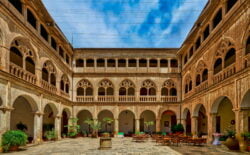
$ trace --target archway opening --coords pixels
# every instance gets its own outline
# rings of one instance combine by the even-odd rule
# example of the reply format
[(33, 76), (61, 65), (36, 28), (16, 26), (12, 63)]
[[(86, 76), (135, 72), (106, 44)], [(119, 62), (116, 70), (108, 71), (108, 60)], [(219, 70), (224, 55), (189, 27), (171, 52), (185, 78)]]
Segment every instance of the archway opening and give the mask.
[(208, 129), (207, 116), (205, 107), (202, 105), (201, 105), (198, 112), (198, 133), (197, 133), (199, 137), (202, 137), (203, 135), (207, 135)]
[(10, 129), (13, 130), (21, 130), (27, 134), (29, 142), (33, 142), (32, 141), (34, 137), (34, 116), (33, 111), (34, 113), (35, 109), (33, 109), (31, 104), (25, 97), (19, 96), (14, 102), (13, 106), (14, 110), (12, 112), (11, 110)]
[[(152, 133), (156, 131), (156, 118), (154, 112), (150, 111), (151, 110), (147, 110), (143, 112), (142, 112), (140, 116), (140, 131), (143, 132), (148, 133)], [(153, 122), (153, 124), (150, 123)]]
[(44, 109), (43, 122), (43, 137), (46, 131), (50, 131), (55, 129), (55, 117), (56, 115), (52, 108), (50, 104), (47, 104)]
[[(112, 133), (114, 131), (114, 118), (112, 112), (108, 110), (105, 110), (101, 111), (98, 115), (98, 119), (100, 123), (101, 121), (101, 129), (99, 130), (101, 133), (106, 132)], [(113, 120), (112, 122), (109, 122), (110, 119)]]
[(185, 108), (184, 114), (184, 118), (186, 118), (185, 122), (186, 120), (185, 125), (185, 131), (187, 135), (191, 135), (191, 115), (190, 110), (186, 109)]
[(61, 122), (61, 132), (62, 136), (63, 134), (67, 135), (68, 131), (68, 126), (67, 128), (69, 118), (70, 116), (69, 117), (69, 112), (65, 111), (67, 110), (65, 108), (62, 113)]
[(244, 96), (240, 107), (241, 107), (243, 114), (243, 120), (240, 121), (243, 121), (243, 131), (245, 132), (249, 131), (247, 132), (250, 132), (250, 90), (248, 90), (246, 94)]
[(167, 133), (171, 133), (171, 131), (172, 133), (171, 128), (177, 124), (177, 120), (176, 115), (173, 111), (170, 110), (166, 110), (168, 111), (164, 111), (162, 114), (161, 119), (161, 131)]
[(135, 131), (135, 117), (134, 113), (128, 110), (124, 110), (126, 111), (122, 111), (119, 115), (119, 132), (123, 132), (125, 135), (126, 136), (132, 136), (132, 135)]
[(77, 124), (80, 125), (80, 132), (84, 133), (82, 132), (84, 132), (88, 134), (92, 133), (91, 132), (91, 128), (90, 125), (86, 123), (86, 120), (93, 120), (92, 114), (87, 110), (83, 110), (79, 112), (77, 116), (78, 120)]

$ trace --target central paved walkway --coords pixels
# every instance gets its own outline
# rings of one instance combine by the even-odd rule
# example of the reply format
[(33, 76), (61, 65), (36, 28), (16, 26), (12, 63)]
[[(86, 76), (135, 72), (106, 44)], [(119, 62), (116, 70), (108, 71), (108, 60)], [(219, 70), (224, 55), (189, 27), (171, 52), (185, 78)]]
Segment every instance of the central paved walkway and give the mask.
[(34, 146), (30, 147), (27, 147), (26, 149), (19, 152), (11, 153), (9, 154), (18, 155), (150, 155), (180, 155), (180, 154), (169, 147), (167, 146), (157, 146), (155, 142), (151, 142), (150, 140), (144, 143), (138, 143), (132, 142), (132, 138), (113, 138), (112, 140), (113, 146), (111, 150), (98, 150), (99, 144), (99, 139), (85, 138), (78, 138), (76, 139), (65, 139), (60, 141), (52, 142), (47, 142), (41, 145)]

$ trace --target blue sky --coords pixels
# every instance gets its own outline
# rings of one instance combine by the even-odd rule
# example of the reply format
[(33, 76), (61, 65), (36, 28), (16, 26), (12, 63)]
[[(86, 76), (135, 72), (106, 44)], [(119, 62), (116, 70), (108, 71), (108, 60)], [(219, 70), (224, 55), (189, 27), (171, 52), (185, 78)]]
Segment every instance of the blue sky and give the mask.
[(51, 15), (69, 40), (75, 48), (144, 48), (165, 48), (180, 47), (185, 38), (207, 2), (207, 0), (43, 0), (44, 3)]

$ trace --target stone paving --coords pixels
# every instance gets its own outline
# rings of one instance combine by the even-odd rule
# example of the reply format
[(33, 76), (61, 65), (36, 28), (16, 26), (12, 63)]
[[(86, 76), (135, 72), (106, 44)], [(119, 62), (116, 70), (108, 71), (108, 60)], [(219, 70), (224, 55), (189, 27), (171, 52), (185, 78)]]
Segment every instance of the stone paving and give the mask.
[(44, 144), (28, 147), (23, 148), (20, 152), (7, 153), (13, 155), (182, 155), (180, 154), (187, 155), (202, 155), (200, 154), (207, 155), (236, 155), (244, 153), (234, 152), (228, 151), (226, 147), (220, 146), (192, 146), (182, 145), (177, 147), (173, 146), (169, 147), (170, 146), (162, 146), (158, 145), (150, 140), (144, 143), (140, 143), (132, 142), (132, 138), (113, 138), (112, 140), (113, 146), (112, 144), (112, 149), (108, 150), (98, 150), (99, 144), (99, 139), (85, 138), (78, 138), (76, 139), (64, 139), (60, 141), (52, 142), (45, 142)]
[(83, 138), (79, 138), (75, 139), (65, 139), (60, 141), (52, 142), (47, 142), (43, 144), (35, 146), (25, 148), (24, 150), (17, 152), (9, 153), (12, 155), (179, 155), (181, 154), (177, 152), (166, 146), (157, 146), (154, 142), (148, 141), (144, 143), (140, 143), (132, 142), (132, 138), (113, 138), (112, 141), (112, 149), (108, 150), (100, 150), (98, 149), (99, 145), (99, 139)]

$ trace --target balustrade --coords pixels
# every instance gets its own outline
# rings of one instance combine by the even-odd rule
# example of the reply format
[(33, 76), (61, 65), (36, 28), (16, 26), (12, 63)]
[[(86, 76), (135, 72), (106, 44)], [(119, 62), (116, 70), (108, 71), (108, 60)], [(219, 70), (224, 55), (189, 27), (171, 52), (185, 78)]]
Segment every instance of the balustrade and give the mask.
[(119, 96), (119, 101), (122, 102), (135, 102), (135, 96)]
[(157, 98), (156, 100), (156, 96), (140, 96), (140, 102), (156, 102)]
[(41, 80), (41, 87), (55, 94), (57, 93), (57, 89), (56, 86), (53, 85), (47, 82), (48, 81)]
[(77, 102), (93, 102), (94, 101), (94, 97), (92, 96), (77, 96), (76, 98)]
[(98, 102), (114, 102), (114, 96), (98, 96)]
[(236, 71), (235, 64), (232, 64), (232, 65), (224, 69), (220, 72), (215, 75), (214, 75), (213, 79), (213, 83), (215, 84), (218, 83), (231, 76), (234, 74), (235, 74)]
[(206, 81), (202, 82), (199, 86), (196, 86), (195, 91), (197, 93), (198, 93), (208, 88), (208, 81)]
[(161, 96), (161, 102), (177, 102), (177, 96)]

